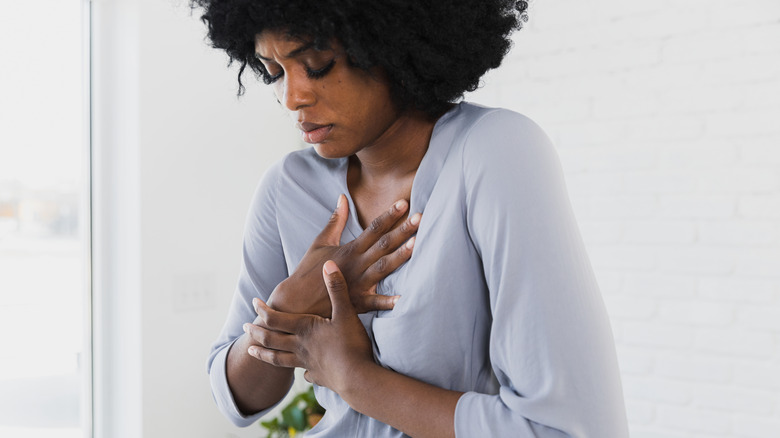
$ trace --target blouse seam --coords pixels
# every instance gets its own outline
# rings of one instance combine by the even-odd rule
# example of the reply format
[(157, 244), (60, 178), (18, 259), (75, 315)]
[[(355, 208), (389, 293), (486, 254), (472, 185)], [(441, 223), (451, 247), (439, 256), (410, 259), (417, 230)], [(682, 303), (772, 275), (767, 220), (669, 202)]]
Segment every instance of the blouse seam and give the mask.
[(279, 165), (279, 174), (276, 175), (274, 183), (272, 200), (274, 220), (276, 228), (277, 233), (279, 236), (279, 242), (282, 247), (282, 255), (284, 255), (283, 247), (281, 244), (281, 236), (279, 224), (278, 219), (277, 198), (278, 198), (281, 177), (281, 173), (284, 169), (287, 163), (288, 155), (283, 158), (283, 160), (280, 167)]
[[(465, 225), (465, 229), (472, 247), (476, 250), (481, 261), (482, 257), (474, 241), (470, 227), (468, 209), (470, 198), (470, 193), (467, 189), (465, 171), (465, 157), (469, 139), (475, 127), (479, 125), (484, 119), (492, 114), (499, 112), (498, 108), (481, 115), (477, 120), (475, 120), (471, 125), (463, 136), (461, 151), (461, 158), (460, 185), (464, 197), (463, 214)], [(465, 392), (458, 400), (453, 418), (454, 430), (457, 438), (458, 435), (459, 423), (458, 419), (463, 407), (464, 398), (468, 396), (468, 392)], [(469, 364), (470, 369), (468, 377), (472, 384), (471, 388), (473, 388), (477, 378), (474, 374), (474, 369), (473, 364)], [(472, 329), (472, 337), (471, 352), (473, 355), (473, 337), (476, 335)], [(491, 366), (492, 368), (492, 361), (490, 361)]]
[[(487, 112), (474, 121), (463, 136), (461, 151), (461, 160), (460, 183), (462, 191), (464, 194), (464, 215), (467, 234), (472, 245), (479, 252), (472, 235), (469, 220), (468, 208), (471, 194), (467, 187), (465, 180), (465, 160), (466, 150), (468, 146), (468, 141), (474, 129), (487, 117), (495, 113), (500, 112), (500, 109), (495, 108)], [(479, 254), (480, 258), (481, 260), (481, 254)]]

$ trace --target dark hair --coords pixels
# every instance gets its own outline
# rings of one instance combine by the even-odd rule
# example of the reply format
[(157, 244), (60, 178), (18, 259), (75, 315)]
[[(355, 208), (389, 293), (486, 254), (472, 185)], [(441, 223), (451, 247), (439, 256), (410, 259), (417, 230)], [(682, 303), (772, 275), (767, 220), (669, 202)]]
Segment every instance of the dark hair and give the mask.
[(270, 78), (262, 63), (255, 57), (255, 36), (265, 30), (284, 30), (289, 36), (312, 41), (317, 48), (326, 49), (334, 38), (342, 44), (352, 65), (365, 70), (378, 67), (384, 71), (390, 84), (391, 94), (399, 108), (413, 107), (432, 115), (440, 114), (451, 103), (461, 98), (464, 92), (476, 90), (482, 76), (490, 69), (498, 67), (511, 46), (509, 35), (527, 21), (527, 2), (510, 0), (320, 0), (316, 1), (294, 0), (191, 0), (191, 7), (204, 9), (201, 19), (208, 27), (208, 35), (213, 47), (226, 50), (231, 62), (240, 62), (238, 96), (245, 92), (241, 77), (247, 65), (267, 83)]

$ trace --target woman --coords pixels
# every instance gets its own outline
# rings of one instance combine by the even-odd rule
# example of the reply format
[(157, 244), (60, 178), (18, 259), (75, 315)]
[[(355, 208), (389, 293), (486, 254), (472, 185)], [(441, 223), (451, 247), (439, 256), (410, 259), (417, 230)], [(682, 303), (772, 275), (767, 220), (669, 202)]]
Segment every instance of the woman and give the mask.
[(245, 231), (243, 267), (228, 319), (209, 357), (208, 366), (215, 398), (222, 411), (239, 426), (253, 423), (289, 391), (294, 366), (303, 368), (327, 414), (307, 437), (443, 437), (624, 437), (628, 435), (612, 336), (600, 296), (571, 210), (557, 156), (546, 135), (529, 119), (510, 111), (456, 102), (465, 91), (475, 89), (486, 70), (497, 67), (510, 46), (509, 34), (523, 23), (526, 1), (423, 2), (195, 0), (202, 7), (212, 43), (268, 83), (312, 148), (290, 154), (267, 172), (255, 196)]

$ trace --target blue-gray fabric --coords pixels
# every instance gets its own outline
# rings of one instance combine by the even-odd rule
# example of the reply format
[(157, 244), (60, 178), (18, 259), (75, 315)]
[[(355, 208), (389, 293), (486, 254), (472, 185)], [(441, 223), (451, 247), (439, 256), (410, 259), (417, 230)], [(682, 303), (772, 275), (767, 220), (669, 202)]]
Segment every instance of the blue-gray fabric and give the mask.
[[(533, 121), (515, 112), (461, 103), (437, 120), (428, 149), (414, 178), (409, 211), (423, 213), (412, 258), (378, 285), (379, 293), (402, 295), (393, 310), (360, 315), (373, 344), (376, 361), (387, 368), (443, 388), (465, 392), (456, 406), (455, 423), (456, 437), (534, 437), (621, 438), (629, 436), (612, 332), (600, 293), (570, 205), (558, 156), (548, 137)], [(257, 317), (250, 302), (254, 296), (266, 300), (276, 285), (293, 272), (311, 243), (329, 219), (340, 193), (348, 194), (350, 213), (342, 244), (362, 233), (346, 183), (347, 159), (323, 159), (311, 148), (289, 154), (266, 173), (257, 191), (246, 223), (242, 270), (225, 325), (207, 360), (213, 392), (220, 409), (237, 425), (250, 425), (266, 412), (244, 417), (236, 407), (225, 378), (225, 361), (232, 342), (243, 334), (242, 325)], [(328, 412), (307, 437), (399, 437), (405, 434), (351, 409), (335, 392), (316, 386), (316, 397)]]

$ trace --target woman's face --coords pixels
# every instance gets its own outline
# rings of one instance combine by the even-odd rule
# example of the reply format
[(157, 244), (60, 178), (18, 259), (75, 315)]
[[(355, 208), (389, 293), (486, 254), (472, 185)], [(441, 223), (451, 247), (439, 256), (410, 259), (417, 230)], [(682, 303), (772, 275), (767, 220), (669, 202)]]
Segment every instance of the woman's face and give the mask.
[(272, 85), (278, 101), (289, 111), (305, 142), (313, 144), (318, 154), (325, 158), (347, 157), (378, 142), (399, 117), (391, 99), (389, 85), (381, 74), (372, 74), (349, 65), (346, 54), (340, 45), (335, 44), (329, 50), (318, 50), (309, 42), (291, 38), (281, 31), (264, 31), (255, 38), (255, 53), (273, 79)]

